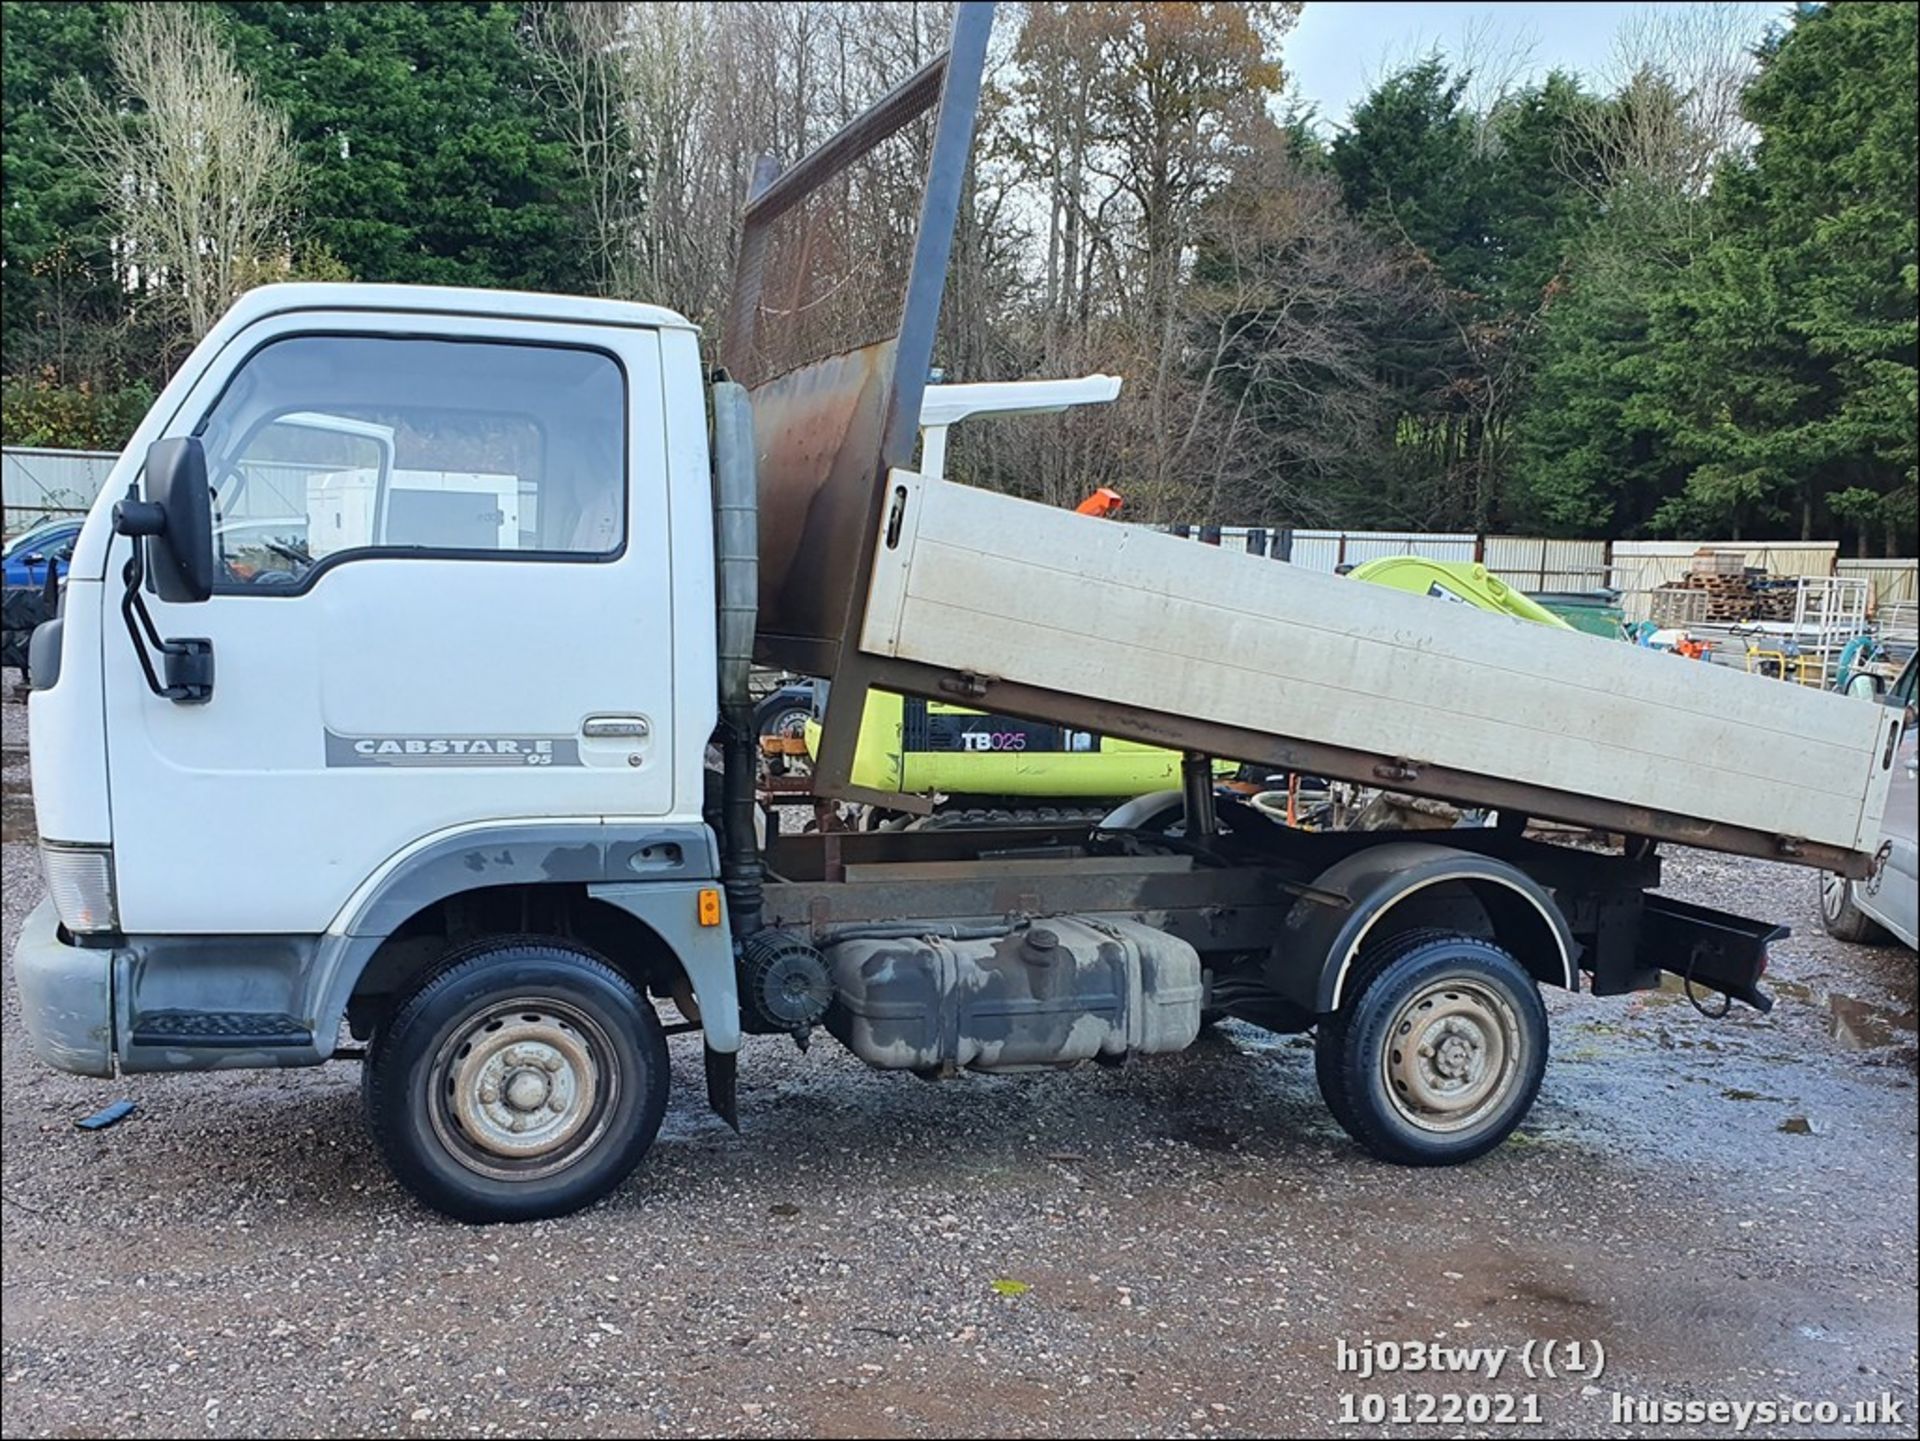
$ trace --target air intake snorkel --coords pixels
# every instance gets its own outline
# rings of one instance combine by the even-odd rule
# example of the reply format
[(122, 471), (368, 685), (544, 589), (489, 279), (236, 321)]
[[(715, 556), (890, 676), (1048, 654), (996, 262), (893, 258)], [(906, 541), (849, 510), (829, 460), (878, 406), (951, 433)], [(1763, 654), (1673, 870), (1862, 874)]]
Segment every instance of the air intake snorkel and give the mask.
[(763, 865), (756, 837), (756, 736), (749, 682), (757, 619), (758, 581), (758, 499), (752, 411), (745, 387), (724, 378), (713, 385), (714, 470), (718, 617), (719, 701), (723, 732), (722, 873), (733, 936), (741, 941), (761, 928)]

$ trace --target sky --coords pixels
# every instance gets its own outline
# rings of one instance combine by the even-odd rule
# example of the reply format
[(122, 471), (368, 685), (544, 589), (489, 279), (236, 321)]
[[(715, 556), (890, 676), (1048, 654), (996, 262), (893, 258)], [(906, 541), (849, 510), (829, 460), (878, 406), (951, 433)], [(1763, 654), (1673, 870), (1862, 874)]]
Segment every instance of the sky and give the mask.
[[(1642, 0), (1549, 0), (1545, 3), (1490, 3), (1484, 0), (1308, 0), (1296, 28), (1284, 41), (1283, 62), (1302, 98), (1314, 107), (1323, 134), (1331, 134), (1381, 74), (1436, 47), (1457, 56), (1470, 38), (1483, 53), (1518, 59), (1522, 82), (1558, 67), (1596, 78), (1604, 77), (1615, 54), (1615, 39), (1622, 25), (1651, 10), (1704, 8), (1701, 1), (1653, 5)], [(1769, 21), (1785, 13), (1785, 4), (1736, 4), (1757, 39)]]

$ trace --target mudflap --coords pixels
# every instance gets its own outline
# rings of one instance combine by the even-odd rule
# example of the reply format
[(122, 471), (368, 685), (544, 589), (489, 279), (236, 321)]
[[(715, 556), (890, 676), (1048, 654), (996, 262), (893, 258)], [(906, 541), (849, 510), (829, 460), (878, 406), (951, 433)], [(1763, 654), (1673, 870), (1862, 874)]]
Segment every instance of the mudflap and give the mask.
[(716, 1051), (709, 1047), (704, 1050), (706, 1080), (710, 1108), (738, 1134), (740, 1130), (737, 1103), (737, 1053)]
[(1694, 989), (1716, 991), (1767, 1014), (1773, 1008), (1773, 998), (1758, 985), (1766, 969), (1769, 944), (1791, 934), (1790, 928), (1747, 918), (1663, 896), (1646, 895), (1635, 959), (1647, 967), (1670, 972)]

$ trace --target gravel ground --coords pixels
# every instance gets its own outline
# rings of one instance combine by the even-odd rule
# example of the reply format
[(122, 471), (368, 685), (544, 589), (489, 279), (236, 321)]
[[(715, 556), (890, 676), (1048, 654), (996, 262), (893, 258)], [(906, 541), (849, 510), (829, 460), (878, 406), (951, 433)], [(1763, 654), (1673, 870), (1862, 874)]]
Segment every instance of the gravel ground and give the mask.
[[(1906, 1418), (1876, 1433), (1911, 1435), (1916, 1402), (1916, 1106), (1913, 953), (1843, 946), (1820, 933), (1811, 876), (1784, 867), (1681, 853), (1668, 866), (1672, 893), (1793, 925), (1774, 962), (1778, 1009), (1709, 1023), (1677, 996), (1551, 998), (1556, 1050), (1537, 1109), (1513, 1142), (1474, 1166), (1432, 1173), (1390, 1168), (1361, 1156), (1321, 1110), (1304, 1044), (1232, 1024), (1182, 1055), (1043, 1078), (974, 1078), (942, 1085), (870, 1073), (827, 1041), (803, 1056), (784, 1040), (749, 1042), (737, 1137), (703, 1109), (697, 1039), (673, 1041), (675, 1098), (657, 1148), (628, 1185), (588, 1214), (516, 1228), (459, 1228), (414, 1205), (381, 1171), (359, 1126), (356, 1068), (87, 1081), (46, 1070), (28, 1052), (10, 983), (4, 1012), (2, 1408), (5, 1435), (133, 1434), (955, 1436), (1394, 1434), (1392, 1427), (1341, 1427), (1342, 1399), (1430, 1391), (1512, 1395), (1539, 1408), (1540, 1426), (1412, 1426), (1417, 1434), (1724, 1434), (1726, 1424), (1614, 1426), (1612, 1394), (1667, 1401), (1896, 1398)], [(1335, 1347), (1371, 1339), (1504, 1346), (1555, 1339), (1604, 1348), (1604, 1374), (1527, 1378), (1514, 1358), (1499, 1377), (1341, 1375)], [(4, 948), (37, 898), (19, 705), (5, 704)], [(114, 1129), (83, 1133), (71, 1121), (122, 1095), (139, 1109)], [(1877, 1434), (1832, 1426), (1755, 1425), (1750, 1434)]]

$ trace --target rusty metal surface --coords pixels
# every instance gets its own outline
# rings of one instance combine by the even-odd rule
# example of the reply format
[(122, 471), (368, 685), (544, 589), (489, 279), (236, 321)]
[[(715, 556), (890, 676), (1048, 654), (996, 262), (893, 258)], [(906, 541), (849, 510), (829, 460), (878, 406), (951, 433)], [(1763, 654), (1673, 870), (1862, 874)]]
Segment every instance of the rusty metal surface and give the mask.
[[(973, 878), (1004, 876), (1045, 879), (1066, 876), (1152, 875), (1193, 870), (1192, 857), (1180, 857), (1076, 854), (1055, 857), (1027, 858), (981, 858), (962, 863), (960, 869)], [(853, 862), (843, 858), (844, 879), (850, 882), (945, 879), (957, 869), (953, 864), (934, 861)]]
[[(855, 866), (910, 863), (961, 862), (1022, 856), (1045, 859), (1055, 855), (1084, 855), (1078, 844), (1085, 841), (1090, 826), (1080, 823), (1015, 825), (985, 829), (972, 828), (847, 832), (837, 837), (840, 861)], [(814, 832), (779, 836), (769, 843), (768, 861), (777, 873), (792, 882), (825, 879), (824, 838)]]
[(1267, 949), (1297, 900), (1274, 874), (1254, 868), (1211, 869), (1071, 876), (1006, 874), (968, 875), (966, 865), (956, 862), (948, 879), (770, 883), (765, 890), (768, 923), (817, 935), (829, 927), (854, 923), (923, 919), (951, 925), (1059, 913), (1126, 916), (1166, 930), (1206, 954)]
[(873, 503), (873, 480), (893, 371), (894, 345), (886, 342), (821, 360), (751, 389), (760, 500), (759, 614), (756, 661), (805, 675), (832, 676), (839, 662)]
[[(747, 204), (721, 357), (733, 376), (750, 387), (760, 474), (760, 614), (756, 658), (763, 664), (835, 681), (815, 783), (819, 794), (850, 798), (853, 732), (864, 709), (864, 674), (849, 638), (858, 632), (888, 470), (911, 461), (967, 167), (994, 6), (981, 0), (964, 0), (956, 8), (950, 48), (784, 173), (768, 160), (758, 165)], [(935, 117), (909, 269), (893, 336), (856, 350), (814, 360), (767, 379), (766, 356), (785, 357), (761, 330), (776, 323), (776, 311), (762, 311), (772, 227), (862, 157), (932, 107)], [(808, 257), (803, 249), (795, 285), (805, 285)]]

